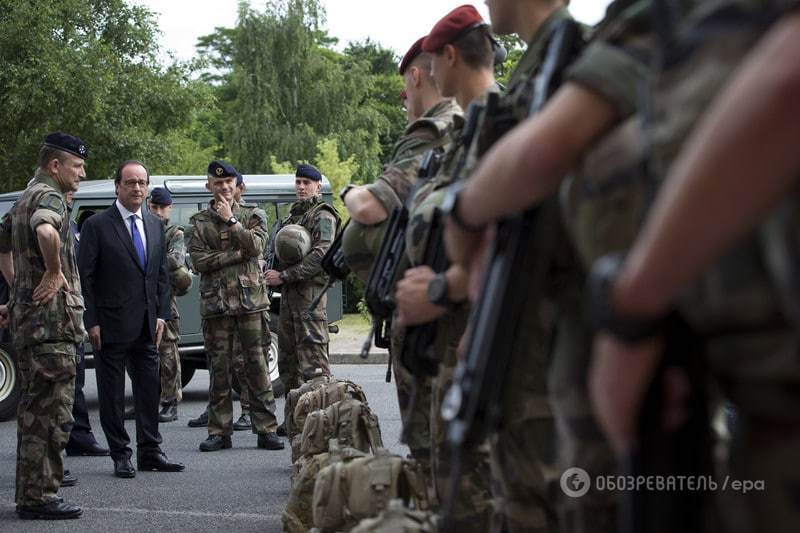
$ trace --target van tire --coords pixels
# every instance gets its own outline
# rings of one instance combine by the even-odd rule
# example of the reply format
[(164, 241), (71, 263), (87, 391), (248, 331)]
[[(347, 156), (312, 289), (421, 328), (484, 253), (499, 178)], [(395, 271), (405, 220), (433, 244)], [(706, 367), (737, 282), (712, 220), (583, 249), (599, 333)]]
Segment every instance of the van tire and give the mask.
[(19, 371), (17, 364), (17, 356), (15, 351), (9, 343), (0, 343), (0, 421), (6, 421), (16, 416), (18, 404), (21, 392)]

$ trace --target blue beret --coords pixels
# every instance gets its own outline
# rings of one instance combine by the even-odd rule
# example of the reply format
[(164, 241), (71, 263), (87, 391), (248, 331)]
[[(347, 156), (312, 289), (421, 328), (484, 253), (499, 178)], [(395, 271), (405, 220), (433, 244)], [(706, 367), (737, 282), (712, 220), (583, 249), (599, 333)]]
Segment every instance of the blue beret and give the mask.
[(212, 161), (208, 167), (208, 177), (226, 178), (227, 177), (237, 177), (239, 174), (234, 166), (224, 161), (219, 160), (217, 161)]
[(244, 181), (243, 176), (239, 173), (237, 171), (236, 176), (236, 186), (239, 187), (243, 186), (244, 185)]
[(296, 177), (304, 177), (310, 179), (314, 181), (321, 181), (322, 176), (318, 169), (310, 165), (304, 164), (298, 164), (296, 171)]
[(165, 188), (161, 187), (158, 187), (153, 189), (150, 196), (150, 200), (152, 204), (167, 206), (173, 203), (171, 195), (169, 191)]
[(83, 159), (87, 159), (89, 154), (88, 148), (80, 138), (60, 132), (54, 132), (47, 135), (44, 140), (43, 145), (58, 149), (70, 153)]

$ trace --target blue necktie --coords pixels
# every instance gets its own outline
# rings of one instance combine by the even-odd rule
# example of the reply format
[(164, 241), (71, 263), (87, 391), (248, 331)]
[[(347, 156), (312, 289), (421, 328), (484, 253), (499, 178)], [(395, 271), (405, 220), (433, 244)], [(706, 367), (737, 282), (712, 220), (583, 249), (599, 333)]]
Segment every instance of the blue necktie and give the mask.
[(136, 222), (136, 215), (130, 215), (131, 232), (133, 245), (137, 253), (142, 269), (145, 269), (146, 260), (146, 256), (142, 239), (137, 227)]

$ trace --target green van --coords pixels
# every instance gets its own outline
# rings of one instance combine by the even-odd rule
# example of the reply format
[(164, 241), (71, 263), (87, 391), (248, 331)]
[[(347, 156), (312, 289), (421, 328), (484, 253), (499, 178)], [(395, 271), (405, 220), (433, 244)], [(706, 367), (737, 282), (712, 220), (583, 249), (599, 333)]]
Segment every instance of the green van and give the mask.
[[(179, 344), (182, 368), (182, 382), (185, 387), (197, 369), (208, 369), (204, 351), (199, 308), (199, 281), (196, 277), (187, 295), (178, 298), (178, 305), (181, 318), (181, 338)], [(246, 187), (243, 197), (246, 202), (259, 205), (267, 214), (269, 224), (286, 217), (291, 203), (295, 200), (294, 175), (244, 175)], [(211, 199), (211, 194), (205, 189), (206, 180), (205, 176), (150, 176), (150, 188), (163, 186), (169, 190), (173, 198), (171, 222), (186, 226), (192, 215), (204, 208)], [(77, 222), (79, 230), (86, 218), (112, 205), (116, 198), (113, 179), (82, 182), (79, 191), (75, 193), (71, 216)], [(19, 381), (16, 370), (14, 349), (7, 343), (0, 343), (0, 422), (15, 416), (19, 393)], [(269, 371), (277, 397), (283, 392), (277, 365), (277, 318), (280, 307), (280, 293), (276, 291), (272, 294), (271, 313), (272, 342), (267, 356)], [(330, 324), (342, 318), (342, 287), (338, 282), (328, 293), (327, 310)], [(0, 216), (6, 213), (20, 195), (22, 191), (0, 194)], [(323, 197), (327, 203), (332, 203), (331, 183), (323, 177)], [(86, 368), (94, 368), (91, 347), (87, 342)], [(238, 389), (239, 385), (234, 378), (234, 388)], [(334, 333), (338, 329), (333, 325), (330, 330)]]

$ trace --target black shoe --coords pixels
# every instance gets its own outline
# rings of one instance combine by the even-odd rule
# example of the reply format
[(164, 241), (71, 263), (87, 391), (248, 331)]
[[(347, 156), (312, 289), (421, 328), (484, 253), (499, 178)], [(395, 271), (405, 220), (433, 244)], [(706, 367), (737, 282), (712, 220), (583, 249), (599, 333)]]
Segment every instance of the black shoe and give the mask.
[(206, 452), (217, 451), (223, 449), (228, 449), (232, 447), (231, 437), (226, 435), (210, 435), (206, 440), (201, 443), (199, 447), (200, 451)]
[(176, 421), (178, 418), (177, 405), (176, 403), (172, 403), (163, 406), (159, 414), (159, 422), (163, 423), (166, 422)]
[(114, 461), (114, 476), (122, 478), (134, 478), (136, 474), (131, 462), (129, 458), (125, 457), (124, 458), (116, 459)]
[(281, 437), (286, 437), (287, 435), (285, 423), (285, 421), (278, 426), (276, 430), (276, 434)]
[(284, 449), (285, 446), (283, 441), (278, 436), (275, 432), (269, 432), (264, 434), (258, 434), (257, 447), (266, 449), (271, 450), (279, 450)]
[(134, 407), (130, 407), (124, 411), (124, 415), (123, 416), (124, 420), (134, 420), (135, 418), (135, 409)]
[(64, 469), (62, 481), (60, 487), (71, 487), (76, 485), (78, 480), (76, 476), (69, 471), (68, 469)]
[(208, 427), (208, 412), (206, 409), (200, 416), (195, 419), (191, 419), (187, 422), (189, 427)]
[(67, 456), (109, 456), (109, 450), (101, 446), (96, 441), (86, 445), (68, 445), (66, 448), (66, 452)]
[(80, 517), (82, 513), (81, 507), (66, 503), (57, 499), (45, 504), (37, 505), (17, 505), (16, 511), (20, 519), (42, 519), (49, 520), (72, 519)]
[(251, 420), (248, 414), (242, 413), (238, 420), (233, 423), (233, 430), (237, 431), (244, 430), (248, 430), (252, 428)]
[(163, 452), (158, 452), (141, 455), (137, 457), (137, 466), (139, 471), (180, 472), (184, 471), (185, 467), (182, 463), (170, 462), (167, 457)]

